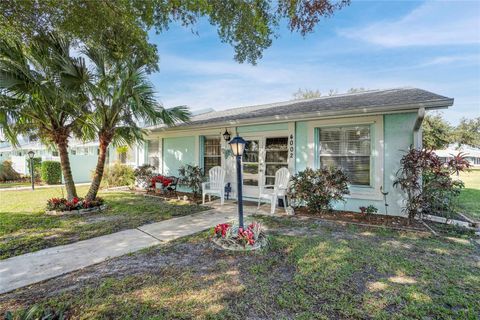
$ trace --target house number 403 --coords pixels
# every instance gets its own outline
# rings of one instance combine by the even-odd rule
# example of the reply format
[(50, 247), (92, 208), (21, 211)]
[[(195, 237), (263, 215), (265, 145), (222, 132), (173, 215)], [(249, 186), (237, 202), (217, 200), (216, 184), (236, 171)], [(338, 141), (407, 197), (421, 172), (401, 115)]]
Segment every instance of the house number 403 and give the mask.
[(289, 139), (289, 158), (293, 159), (294, 157), (294, 135), (292, 134), (290, 134)]

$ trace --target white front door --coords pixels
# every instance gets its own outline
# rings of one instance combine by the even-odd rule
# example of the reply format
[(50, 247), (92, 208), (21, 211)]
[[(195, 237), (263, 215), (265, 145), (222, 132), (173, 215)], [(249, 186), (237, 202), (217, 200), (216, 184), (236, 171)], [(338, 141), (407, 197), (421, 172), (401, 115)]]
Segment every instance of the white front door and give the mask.
[(258, 197), (260, 181), (260, 177), (262, 176), (263, 172), (263, 156), (262, 152), (264, 148), (263, 145), (263, 139), (260, 137), (249, 137), (244, 139), (247, 141), (242, 159), (243, 183), (243, 192), (245, 197)]
[(245, 137), (247, 143), (242, 161), (243, 173), (243, 187), (244, 196), (248, 198), (257, 198), (259, 193), (259, 186), (264, 185), (273, 185), (275, 182), (275, 174), (277, 170), (283, 167), (288, 167), (288, 135), (280, 135), (282, 136)]

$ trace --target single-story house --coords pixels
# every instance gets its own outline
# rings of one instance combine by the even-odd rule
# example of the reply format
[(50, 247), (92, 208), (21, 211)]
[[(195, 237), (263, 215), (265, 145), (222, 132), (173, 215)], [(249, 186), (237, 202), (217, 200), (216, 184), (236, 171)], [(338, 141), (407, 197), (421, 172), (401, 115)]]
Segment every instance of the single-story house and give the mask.
[(214, 166), (222, 166), (227, 172), (227, 179), (235, 187), (235, 162), (229, 151), (229, 147), (222, 135), (227, 130), (233, 137), (238, 134), (248, 142), (243, 160), (244, 197), (254, 200), (258, 195), (260, 185), (273, 183), (275, 171), (285, 166), (294, 174), (308, 167), (333, 166), (342, 167), (350, 178), (350, 192), (345, 201), (336, 204), (337, 209), (357, 211), (360, 206), (374, 205), (381, 212), (385, 212), (384, 196), (381, 191), (387, 192), (388, 214), (402, 215), (403, 196), (400, 191), (392, 185), (403, 154), (410, 146), (421, 147), (421, 124), (426, 110), (446, 108), (453, 105), (453, 99), (417, 88), (398, 88), (337, 95), (305, 100), (298, 100), (209, 112), (193, 116), (190, 122), (172, 127), (158, 126), (150, 127), (146, 145), (141, 147), (144, 161), (157, 167), (159, 172), (165, 175), (178, 175), (178, 169), (184, 164), (199, 165), (207, 171)]
[(460, 153), (464, 154), (463, 155), (472, 167), (480, 167), (480, 148), (476, 148), (471, 146), (465, 145), (459, 146), (456, 144), (450, 144), (446, 149), (438, 150), (433, 151), (444, 161), (448, 161)]

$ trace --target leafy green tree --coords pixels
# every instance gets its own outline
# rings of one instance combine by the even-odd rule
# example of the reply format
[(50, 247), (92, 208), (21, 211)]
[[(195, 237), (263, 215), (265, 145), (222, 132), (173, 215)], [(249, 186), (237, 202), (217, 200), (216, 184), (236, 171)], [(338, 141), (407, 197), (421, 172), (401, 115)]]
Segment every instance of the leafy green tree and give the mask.
[(480, 148), (480, 117), (472, 119), (462, 118), (459, 124), (455, 129), (454, 135), (455, 139), (459, 146), (464, 145), (468, 145), (474, 147)]
[(294, 99), (296, 100), (309, 99), (318, 98), (322, 96), (321, 92), (319, 90), (303, 89), (299, 88), (293, 95)]
[(85, 138), (89, 140), (98, 139), (99, 143), (99, 154), (97, 163), (90, 188), (86, 196), (87, 201), (95, 199), (103, 176), (108, 147), (112, 143), (118, 147), (142, 142), (145, 131), (139, 124), (144, 123), (152, 125), (161, 124), (170, 125), (189, 120), (190, 114), (187, 108), (183, 106), (166, 109), (156, 102), (153, 85), (147, 80), (147, 76), (143, 62), (134, 60), (118, 61), (109, 59), (108, 52), (97, 48), (88, 48), (85, 53), (94, 65), (93, 80), (89, 87), (89, 99), (93, 112), (87, 119), (88, 125), (84, 127), (83, 133)]
[(453, 130), (452, 126), (446, 121), (445, 121), (440, 113), (430, 115), (426, 115), (426, 116), (422, 124), (423, 134), (423, 147), (427, 149), (435, 150), (442, 149), (446, 148), (450, 143), (454, 142), (452, 134)]
[(157, 70), (158, 59), (156, 46), (148, 42), (148, 31), (153, 29), (160, 33), (168, 29), (173, 22), (186, 27), (193, 27), (198, 21), (207, 19), (210, 24), (216, 28), (221, 41), (233, 45), (236, 61), (254, 63), (262, 57), (262, 52), (272, 44), (272, 40), (277, 37), (280, 24), (285, 21), (292, 32), (298, 32), (303, 36), (313, 31), (322, 18), (330, 17), (338, 10), (349, 4), (351, 0), (310, 0), (278, 1), (261, 0), (255, 1), (237, 0), (187, 1), (139, 0), (92, 0), (1, 0), (0, 5), (0, 36), (5, 37), (20, 37), (27, 42), (39, 32), (59, 30), (90, 45), (101, 44), (107, 48), (111, 57), (119, 60), (134, 56), (138, 57), (150, 70)]
[(56, 147), (59, 153), (64, 180), (68, 198), (72, 198), (77, 196), (76, 190), (72, 175), (68, 154), (68, 138), (77, 132), (87, 112), (87, 99), (84, 93), (89, 78), (84, 59), (70, 56), (71, 41), (56, 32), (46, 35), (37, 35), (26, 48), (19, 39), (0, 39), (0, 125), (3, 129), (6, 138), (14, 144), (18, 143), (17, 134), (25, 134), (37, 136), (45, 143)]

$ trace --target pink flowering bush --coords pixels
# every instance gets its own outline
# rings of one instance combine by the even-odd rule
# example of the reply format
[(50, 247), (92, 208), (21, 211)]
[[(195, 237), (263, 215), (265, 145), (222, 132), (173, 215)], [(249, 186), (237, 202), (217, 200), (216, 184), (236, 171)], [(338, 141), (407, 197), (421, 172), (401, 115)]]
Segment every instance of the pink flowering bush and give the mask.
[(82, 198), (75, 197), (70, 201), (64, 198), (52, 198), (47, 201), (47, 210), (54, 211), (52, 210), (59, 211), (69, 211), (82, 209), (86, 209), (100, 206), (104, 204), (104, 200), (98, 196), (95, 200), (89, 201)]
[(248, 246), (253, 247), (259, 240), (263, 240), (265, 238), (260, 224), (256, 222), (252, 222), (245, 228), (240, 227), (228, 223), (220, 224), (214, 227), (213, 231), (215, 240), (224, 246), (238, 247), (239, 246), (245, 248)]

